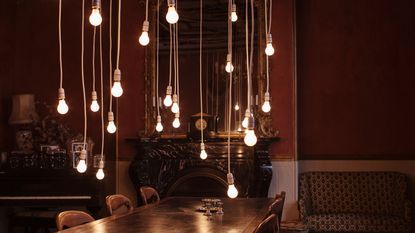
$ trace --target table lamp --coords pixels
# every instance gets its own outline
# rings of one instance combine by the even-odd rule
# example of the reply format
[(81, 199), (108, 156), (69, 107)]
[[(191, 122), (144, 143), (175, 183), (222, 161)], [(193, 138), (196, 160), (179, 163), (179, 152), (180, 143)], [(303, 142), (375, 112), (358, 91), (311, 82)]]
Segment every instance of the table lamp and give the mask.
[(12, 110), (11, 114), (9, 118), (9, 125), (16, 125), (16, 139), (17, 149), (20, 151), (33, 151), (33, 144), (32, 131), (30, 125), (34, 120), (38, 119), (38, 116), (36, 112), (35, 103), (35, 99), (33, 94), (22, 94), (18, 95), (13, 95), (12, 100)]

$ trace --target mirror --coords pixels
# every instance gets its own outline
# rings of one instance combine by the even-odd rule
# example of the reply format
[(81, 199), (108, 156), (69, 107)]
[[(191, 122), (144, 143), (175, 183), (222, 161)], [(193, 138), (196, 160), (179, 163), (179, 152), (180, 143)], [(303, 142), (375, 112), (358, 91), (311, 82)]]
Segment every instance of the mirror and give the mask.
[[(177, 129), (173, 128), (174, 113), (163, 105), (163, 100), (166, 95), (166, 89), (169, 83), (170, 41), (170, 29), (165, 17), (167, 10), (166, 1), (160, 1), (159, 50), (159, 77), (158, 90), (161, 116), (164, 128), (162, 135), (186, 135), (192, 127), (192, 116), (200, 113), (199, 82), (199, 36), (200, 2), (192, 0), (178, 0), (176, 6), (180, 17), (178, 27), (179, 54), (178, 58), (179, 66), (179, 83), (178, 87), (180, 107), (180, 118), (181, 126)], [(212, 136), (225, 135), (227, 126), (227, 115), (225, 110), (228, 95), (229, 76), (225, 69), (228, 41), (227, 14), (228, 0), (204, 0), (203, 5), (203, 54), (202, 58), (203, 94), (203, 112), (213, 117), (215, 125), (215, 132)], [(241, 125), (247, 105), (247, 87), (245, 37), (245, 1), (236, 1), (238, 20), (232, 24), (233, 29), (233, 53), (232, 58), (234, 67), (233, 76), (232, 113), (231, 128), (234, 134), (242, 133)], [(261, 51), (265, 48), (264, 17), (264, 1), (255, 1), (254, 38), (252, 88), (253, 86), (252, 97), (253, 109), (256, 120), (257, 136), (271, 136), (275, 134), (270, 126), (270, 116), (260, 111), (266, 84), (265, 54)], [(157, 89), (156, 74), (156, 59), (157, 5), (157, 1), (151, 1), (149, 8), (150, 30), (151, 42), (146, 48), (146, 119), (145, 136), (156, 135), (155, 127), (157, 115), (156, 100)], [(174, 68), (172, 68), (171, 85), (174, 91)], [(248, 7), (249, 21), (249, 31), (251, 28), (250, 3)]]

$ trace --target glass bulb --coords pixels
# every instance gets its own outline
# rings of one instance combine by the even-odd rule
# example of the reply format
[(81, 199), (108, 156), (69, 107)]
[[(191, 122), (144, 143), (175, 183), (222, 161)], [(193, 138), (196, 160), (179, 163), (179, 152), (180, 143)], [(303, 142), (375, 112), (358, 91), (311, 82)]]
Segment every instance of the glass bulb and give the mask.
[(208, 156), (205, 150), (203, 150), (205, 149), (201, 150), (200, 157), (202, 160), (205, 160), (207, 157)]
[(98, 112), (100, 108), (98, 103), (97, 100), (93, 100), (90, 106), (91, 111), (96, 112)]
[(238, 19), (238, 17), (236, 11), (232, 11), (231, 16), (231, 18), (232, 22), (236, 22)]
[(139, 43), (143, 46), (144, 46), (148, 45), (150, 40), (148, 34), (148, 32), (147, 31), (143, 31), (140, 37), (139, 38)]
[(168, 23), (173, 24), (174, 24), (179, 20), (179, 16), (174, 6), (169, 6), (168, 11), (166, 15), (166, 19)]
[(163, 124), (162, 126), (161, 122), (158, 122), (156, 125), (156, 131), (159, 132), (163, 131)]
[(67, 113), (69, 109), (67, 103), (66, 105), (65, 99), (63, 99), (59, 100), (59, 102), (57, 108), (58, 113), (62, 114), (66, 114)]
[(123, 94), (123, 90), (121, 86), (121, 83), (119, 81), (115, 81), (113, 84), (113, 86), (111, 90), (112, 95), (115, 97), (119, 97)]
[(179, 128), (180, 126), (180, 122), (179, 118), (175, 118), (175, 119), (172, 124), (174, 128)]
[(171, 106), (173, 102), (172, 103), (172, 99), (171, 95), (166, 95), (166, 96), (163, 102), (166, 107), (170, 107)]
[(228, 186), (227, 194), (229, 198), (236, 198), (238, 195), (238, 191), (234, 185), (235, 184), (232, 184)]
[(96, 178), (99, 180), (102, 180), (105, 176), (104, 172), (102, 168), (98, 169), (98, 170), (96, 174)]
[(248, 117), (245, 117), (243, 121), (242, 122), (242, 126), (243, 128), (247, 128), (248, 124)]
[(109, 121), (107, 128), (107, 131), (112, 134), (115, 133), (117, 128), (116, 127), (114, 123), (114, 121)]
[(174, 113), (178, 113), (179, 111), (179, 106), (177, 102), (173, 103), (172, 106), (171, 111)]
[(250, 129), (246, 130), (246, 134), (244, 138), (244, 141), (247, 146), (254, 146), (257, 142), (257, 138), (255, 134), (254, 130), (248, 130)]
[(235, 104), (234, 108), (237, 112), (240, 108), (238, 104)]
[(232, 64), (230, 63), (232, 62), (227, 62), (227, 63), (225, 68), (226, 72), (231, 73), (229, 72), (233, 72), (234, 68)]
[(266, 47), (265, 52), (267, 56), (271, 56), (273, 55), (275, 50), (274, 49), (272, 45), (272, 43), (268, 43)]
[(268, 113), (271, 109), (270, 102), (269, 101), (265, 101), (262, 106), (262, 111), (266, 113)]
[(102, 19), (99, 9), (93, 9), (91, 14), (89, 18), (89, 23), (90, 21), (91, 25), (95, 26), (99, 26), (101, 24), (102, 20)]
[(78, 163), (77, 167), (77, 171), (80, 173), (84, 173), (87, 169), (86, 163), (85, 160), (81, 159)]

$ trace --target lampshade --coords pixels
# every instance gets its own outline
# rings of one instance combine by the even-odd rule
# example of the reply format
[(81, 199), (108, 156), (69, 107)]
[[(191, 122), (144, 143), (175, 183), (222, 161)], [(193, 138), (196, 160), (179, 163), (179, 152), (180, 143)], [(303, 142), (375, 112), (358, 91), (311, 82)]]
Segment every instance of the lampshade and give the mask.
[(20, 95), (13, 95), (12, 104), (12, 111), (9, 120), (9, 124), (28, 124), (34, 122), (32, 121), (38, 118), (35, 107), (34, 95), (30, 94), (22, 94)]

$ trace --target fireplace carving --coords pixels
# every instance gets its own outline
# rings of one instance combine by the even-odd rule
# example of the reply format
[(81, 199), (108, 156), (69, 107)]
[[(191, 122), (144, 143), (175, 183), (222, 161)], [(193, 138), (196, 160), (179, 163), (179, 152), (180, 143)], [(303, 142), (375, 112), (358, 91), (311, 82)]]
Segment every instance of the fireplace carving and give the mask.
[[(227, 165), (227, 144), (226, 139), (218, 138), (211, 138), (206, 141), (206, 150), (209, 156), (206, 160), (199, 159), (200, 147), (200, 142), (191, 140), (186, 138), (179, 139), (153, 138), (143, 138), (139, 139), (127, 139), (136, 145), (137, 153), (130, 165), (129, 171), (131, 180), (136, 188), (147, 185), (151, 186), (157, 189), (161, 197), (172, 196), (226, 196), (227, 182), (226, 183)], [(277, 138), (260, 138), (257, 144), (253, 147), (248, 147), (244, 145), (242, 138), (233, 138), (231, 144), (231, 168), (235, 178), (235, 184), (239, 191), (239, 197), (266, 197), (271, 179), (272, 175), (272, 169), (268, 152), (268, 148), (271, 143), (277, 140)]]

